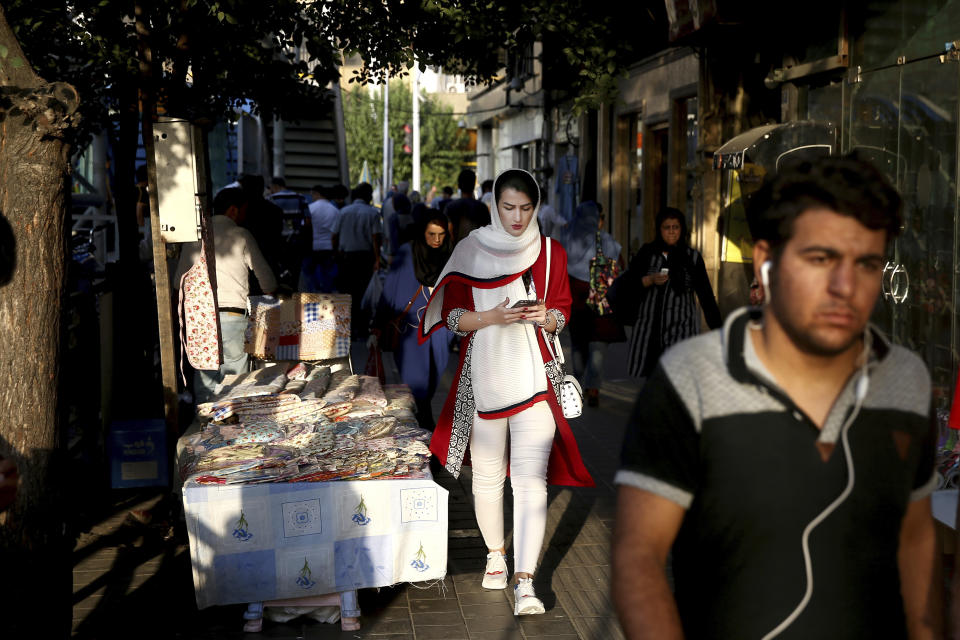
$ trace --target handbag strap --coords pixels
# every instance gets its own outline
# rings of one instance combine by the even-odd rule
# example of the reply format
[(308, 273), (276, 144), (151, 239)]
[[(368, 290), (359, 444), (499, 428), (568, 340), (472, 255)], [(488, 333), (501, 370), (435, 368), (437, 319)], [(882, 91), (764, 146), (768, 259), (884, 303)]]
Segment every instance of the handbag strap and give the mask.
[[(558, 360), (563, 365), (565, 361), (563, 355), (562, 347), (556, 350), (554, 349), (553, 344), (554, 336), (547, 333), (543, 327), (540, 327), (547, 349), (554, 360)], [(547, 244), (546, 253), (546, 271), (545, 280), (544, 303), (546, 306), (547, 289), (548, 291), (551, 263), (551, 239), (547, 237), (545, 240)], [(559, 357), (557, 354), (559, 351)]]
[(397, 315), (393, 322), (395, 324), (401, 321), (405, 316), (418, 296), (419, 296), (423, 289), (422, 283), (413, 295), (408, 302), (401, 313)]
[(545, 282), (543, 299), (546, 306), (547, 293), (549, 289), (549, 282), (551, 263), (551, 241), (549, 237), (545, 237), (546, 247), (546, 263)]

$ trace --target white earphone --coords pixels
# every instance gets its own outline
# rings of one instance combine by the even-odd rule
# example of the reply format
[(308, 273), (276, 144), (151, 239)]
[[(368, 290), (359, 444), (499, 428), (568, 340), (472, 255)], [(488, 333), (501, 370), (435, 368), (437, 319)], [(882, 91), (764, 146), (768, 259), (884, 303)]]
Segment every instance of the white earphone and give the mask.
[(764, 290), (764, 304), (768, 303), (771, 297), (771, 292), (769, 274), (772, 264), (772, 260), (767, 260), (761, 265), (760, 270), (761, 280)]

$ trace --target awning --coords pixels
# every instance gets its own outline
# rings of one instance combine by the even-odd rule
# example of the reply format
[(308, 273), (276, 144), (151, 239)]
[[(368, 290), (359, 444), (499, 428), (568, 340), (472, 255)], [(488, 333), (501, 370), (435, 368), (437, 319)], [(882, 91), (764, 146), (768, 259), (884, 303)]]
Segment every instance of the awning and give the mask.
[(735, 137), (724, 144), (714, 154), (713, 163), (714, 169), (742, 169), (747, 163), (759, 165), (769, 172), (776, 172), (784, 161), (833, 154), (837, 149), (837, 126), (831, 123), (808, 121), (796, 121), (787, 123), (765, 125), (751, 129)]

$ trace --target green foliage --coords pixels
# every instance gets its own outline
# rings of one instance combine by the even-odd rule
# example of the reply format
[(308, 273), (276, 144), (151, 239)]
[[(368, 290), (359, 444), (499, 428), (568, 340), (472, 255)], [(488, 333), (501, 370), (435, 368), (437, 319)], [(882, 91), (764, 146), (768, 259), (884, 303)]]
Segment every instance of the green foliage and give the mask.
[(136, 107), (137, 89), (154, 91), (166, 112), (187, 117), (212, 119), (228, 117), (235, 107), (249, 101), (260, 111), (296, 119), (299, 106), (318, 96), (319, 89), (335, 78), (339, 53), (328, 36), (308, 21), (298, 0), (272, 0), (264, 3), (241, 0), (162, 0), (142, 3), (142, 19), (149, 29), (148, 43), (154, 62), (151, 81), (146, 85), (140, 72), (134, 3), (99, 0), (11, 0), (5, 3), (6, 16), (33, 66), (45, 80), (71, 82), (81, 93), (82, 126), (76, 131), (79, 141), (107, 126), (125, 108)]
[(632, 62), (667, 45), (667, 25), (663, 3), (639, 3), (622, 0), (488, 0), (477, 2), (458, 0), (379, 0), (375, 3), (352, 0), (327, 0), (309, 3), (310, 10), (337, 28), (331, 34), (347, 54), (359, 54), (365, 64), (350, 81), (364, 83), (389, 76), (404, 76), (416, 61), (421, 67), (442, 67), (447, 73), (463, 75), (473, 84), (491, 83), (501, 76), (505, 59), (521, 56), (532, 41), (544, 42), (544, 52), (541, 59), (548, 88), (558, 91), (558, 98), (572, 98), (577, 110), (594, 107), (616, 95), (617, 83)]
[[(420, 106), (421, 134), (421, 183), (442, 186), (455, 186), (457, 175), (470, 155), (467, 149), (468, 137), (460, 127), (451, 107), (442, 103), (433, 95), (421, 94), (425, 97)], [(368, 163), (372, 179), (378, 181), (382, 173), (383, 127), (383, 105), (382, 90), (378, 89), (372, 95), (367, 87), (356, 86), (343, 96), (344, 118), (351, 185), (358, 183), (364, 162)], [(412, 96), (410, 87), (402, 81), (392, 81), (390, 85), (389, 108), (389, 130), (394, 143), (393, 166), (393, 182), (412, 179), (412, 156), (403, 152), (404, 124), (412, 124)]]
[(7, 0), (4, 4), (7, 17), (32, 64), (45, 80), (74, 83), (81, 95), (81, 125), (77, 132), (79, 139), (103, 128), (125, 108), (136, 108), (136, 89), (153, 89), (168, 112), (194, 118), (223, 118), (240, 103), (251, 103), (256, 110), (293, 120), (329, 81), (335, 79), (341, 52), (360, 55), (365, 64), (352, 79), (363, 84), (377, 78), (407, 76), (414, 65), (440, 67), (473, 83), (489, 83), (501, 76), (505, 58), (522, 55), (531, 41), (544, 42), (543, 65), (546, 86), (582, 109), (610, 99), (627, 65), (644, 53), (654, 52), (667, 42), (663, 3), (638, 3), (621, 0), (485, 0), (477, 3), (460, 0), (272, 0), (268, 2), (234, 0), (140, 0), (154, 62), (150, 86), (141, 86), (134, 2), (111, 0)]

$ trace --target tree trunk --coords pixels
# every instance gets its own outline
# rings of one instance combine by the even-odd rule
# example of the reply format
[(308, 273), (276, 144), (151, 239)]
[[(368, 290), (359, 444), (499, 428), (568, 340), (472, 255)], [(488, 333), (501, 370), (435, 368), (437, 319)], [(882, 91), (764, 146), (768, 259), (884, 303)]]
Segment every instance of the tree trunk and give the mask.
[[(21, 479), (18, 494), (11, 508), (0, 516), (0, 545), (4, 578), (0, 581), (5, 637), (29, 637), (42, 626), (46, 636), (61, 637), (69, 634), (70, 616), (62, 617), (62, 602), (70, 596), (70, 566), (64, 531), (61, 483), (57, 477), (60, 446), (58, 424), (58, 387), (61, 317), (65, 264), (66, 179), (68, 170), (68, 149), (62, 137), (80, 100), (72, 85), (45, 82), (32, 71), (0, 8), (0, 64), (0, 213), (8, 220), (14, 232), (16, 264), (11, 281), (0, 290), (0, 413), (0, 453), (16, 461)], [(38, 620), (18, 613), (35, 612), (40, 599), (50, 601), (53, 616)], [(23, 624), (22, 633), (12, 632)]]

